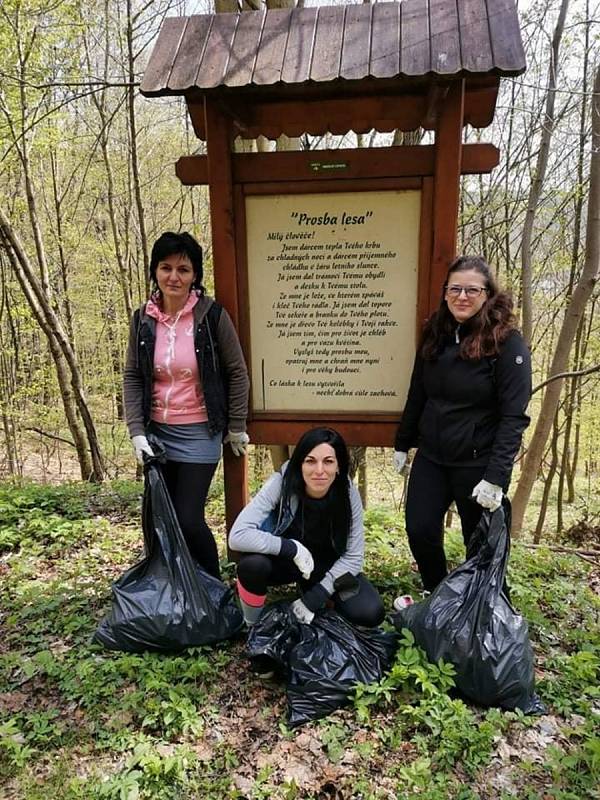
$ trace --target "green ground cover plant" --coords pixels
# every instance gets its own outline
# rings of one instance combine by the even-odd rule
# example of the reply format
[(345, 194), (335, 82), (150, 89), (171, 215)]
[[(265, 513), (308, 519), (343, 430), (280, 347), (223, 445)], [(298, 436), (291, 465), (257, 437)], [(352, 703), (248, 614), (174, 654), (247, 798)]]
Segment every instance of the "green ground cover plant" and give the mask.
[[(526, 717), (520, 713), (477, 708), (452, 695), (453, 669), (449, 664), (430, 664), (407, 631), (402, 637), (393, 667), (378, 685), (357, 687), (351, 707), (295, 731), (286, 727), (283, 685), (256, 681), (246, 667), (243, 638), (211, 648), (195, 648), (176, 655), (112, 653), (90, 642), (96, 625), (110, 606), (110, 582), (143, 554), (139, 518), (141, 483), (122, 481), (104, 485), (0, 485), (0, 796), (9, 800), (145, 800), (240, 799), (371, 800), (418, 797), (427, 800), (475, 800), (479, 798), (558, 800), (600, 797), (599, 687), (599, 569), (574, 555), (513, 545), (509, 578), (514, 603), (528, 619), (535, 650), (538, 691), (549, 707), (546, 717)], [(380, 504), (366, 511), (368, 572), (383, 595), (388, 609), (397, 593), (419, 594), (420, 586), (406, 543), (401, 511)], [(218, 481), (211, 494), (209, 512), (223, 548), (222, 486)], [(447, 547), (453, 564), (462, 560), (461, 535), (452, 529)], [(224, 566), (229, 580), (233, 575), (232, 566)]]

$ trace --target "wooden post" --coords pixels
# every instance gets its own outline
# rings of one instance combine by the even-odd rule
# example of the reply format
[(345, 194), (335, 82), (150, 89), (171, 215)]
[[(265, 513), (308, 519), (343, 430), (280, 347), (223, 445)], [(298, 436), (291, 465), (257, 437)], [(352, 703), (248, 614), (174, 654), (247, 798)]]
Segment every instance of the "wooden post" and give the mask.
[[(217, 299), (228, 311), (235, 327), (239, 333), (239, 311), (235, 238), (233, 189), (232, 182), (232, 156), (231, 152), (232, 138), (231, 123), (214, 101), (206, 99), (205, 104), (208, 168), (215, 294)], [(237, 515), (248, 501), (248, 482), (247, 457), (235, 457), (229, 445), (223, 447), (226, 528), (230, 529)]]
[(429, 304), (429, 312), (436, 310), (439, 305), (441, 290), (449, 264), (456, 256), (457, 231), (462, 153), (462, 134), (464, 107), (464, 80), (458, 80), (452, 84), (440, 110), (435, 131), (435, 157), (433, 211), (433, 240)]

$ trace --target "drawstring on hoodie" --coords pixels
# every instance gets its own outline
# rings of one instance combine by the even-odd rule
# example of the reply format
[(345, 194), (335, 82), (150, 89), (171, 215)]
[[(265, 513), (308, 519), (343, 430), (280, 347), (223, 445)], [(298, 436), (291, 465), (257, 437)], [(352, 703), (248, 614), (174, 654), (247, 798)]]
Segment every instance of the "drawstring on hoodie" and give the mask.
[(162, 321), (168, 331), (167, 336), (168, 347), (167, 350), (167, 366), (169, 367), (172, 360), (175, 356), (176, 327), (179, 321), (183, 308), (177, 314), (173, 323), (169, 323), (165, 320)]
[(175, 357), (176, 328), (182, 313), (183, 309), (179, 310), (172, 324), (163, 319), (163, 323), (167, 329), (167, 341), (166, 366), (170, 379), (170, 384), (165, 396), (165, 405), (162, 419), (167, 420), (170, 397), (175, 387), (175, 379), (171, 371), (171, 364)]

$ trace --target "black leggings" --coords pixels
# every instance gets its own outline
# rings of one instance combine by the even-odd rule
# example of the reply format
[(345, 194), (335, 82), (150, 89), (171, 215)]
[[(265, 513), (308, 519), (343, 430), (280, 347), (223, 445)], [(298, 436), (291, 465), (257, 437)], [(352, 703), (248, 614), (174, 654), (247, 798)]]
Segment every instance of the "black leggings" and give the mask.
[(220, 578), (219, 558), (215, 539), (205, 520), (205, 505), (209, 489), (217, 464), (202, 464), (167, 461), (161, 468), (183, 534), (191, 554), (206, 571), (215, 577)]
[[(305, 581), (293, 561), (279, 557), (260, 554), (244, 554), (239, 560), (237, 568), (238, 580), (247, 591), (260, 596), (266, 595), (268, 586), (277, 586), (297, 582), (303, 592), (315, 583)], [(350, 592), (335, 592), (332, 599), (335, 609), (351, 623), (366, 627), (375, 627), (383, 621), (385, 612), (381, 599), (376, 589), (362, 573), (357, 576), (358, 587)]]
[(447, 576), (447, 567), (444, 549), (444, 518), (452, 502), (455, 502), (461, 522), (463, 538), (466, 547), (473, 532), (479, 523), (483, 510), (471, 497), (473, 489), (483, 477), (486, 465), (463, 467), (445, 467), (433, 462), (417, 451), (411, 470), (408, 486), (406, 512), (406, 527), (410, 548), (418, 566), (425, 589), (431, 591)]

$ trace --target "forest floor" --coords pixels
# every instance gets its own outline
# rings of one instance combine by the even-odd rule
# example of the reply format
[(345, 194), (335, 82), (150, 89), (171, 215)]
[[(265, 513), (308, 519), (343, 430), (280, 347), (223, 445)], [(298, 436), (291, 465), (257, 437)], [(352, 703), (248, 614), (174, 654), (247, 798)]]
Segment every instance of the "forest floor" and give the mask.
[[(600, 798), (600, 682), (600, 570), (597, 558), (513, 543), (509, 575), (513, 604), (527, 619), (536, 657), (536, 687), (549, 712), (541, 717), (477, 707), (448, 696), (445, 684), (419, 651), (404, 641), (390, 676), (370, 693), (324, 719), (291, 730), (286, 723), (286, 697), (283, 683), (259, 681), (248, 669), (243, 637), (214, 647), (195, 648), (176, 655), (115, 653), (90, 642), (95, 628), (110, 607), (110, 583), (143, 554), (138, 510), (142, 484), (123, 480), (100, 486), (0, 483), (0, 796), (5, 800), (126, 800), (259, 799), (306, 800), (394, 799), (459, 800), (523, 798), (533, 800)], [(366, 521), (368, 558), (365, 571), (381, 591), (388, 609), (397, 593), (419, 594), (419, 581), (406, 546), (399, 489), (386, 469), (373, 473)], [(222, 486), (217, 479), (210, 497), (209, 516), (224, 552)], [(585, 524), (577, 527), (577, 542), (564, 539), (550, 544), (589, 552), (599, 547)], [(450, 530), (447, 549), (454, 566), (464, 557), (459, 534)], [(225, 574), (231, 582), (234, 568), (227, 564)]]

